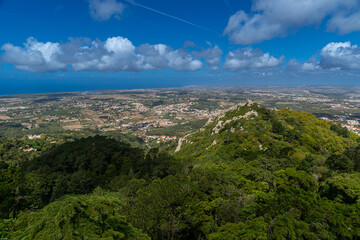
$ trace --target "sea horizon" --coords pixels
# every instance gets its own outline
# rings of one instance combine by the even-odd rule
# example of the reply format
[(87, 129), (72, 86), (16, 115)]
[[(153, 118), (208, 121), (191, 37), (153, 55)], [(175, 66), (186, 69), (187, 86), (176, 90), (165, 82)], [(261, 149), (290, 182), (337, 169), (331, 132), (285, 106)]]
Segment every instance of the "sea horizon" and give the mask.
[(261, 88), (268, 87), (301, 87), (328, 86), (359, 87), (360, 85), (352, 83), (339, 83), (337, 82), (329, 84), (313, 83), (301, 84), (297, 83), (289, 84), (265, 84), (267, 82), (255, 84), (238, 83), (236, 84), (232, 83), (214, 84), (182, 84), (178, 82), (154, 82), (152, 81), (147, 83), (141, 82), (130, 82), (126, 83), (122, 82), (105, 82), (101, 83), (97, 82), (90, 82), (90, 84), (83, 82), (74, 83), (66, 82), (62, 84), (58, 81), (38, 81), (37, 83), (33, 80), (29, 81), (24, 81), (20, 84), (23, 86), (19, 89), (19, 81), (15, 82), (3, 82), (0, 91), (0, 96), (30, 94), (60, 93), (71, 92), (101, 91), (122, 90), (149, 89), (185, 88), (226, 88), (257, 87)]

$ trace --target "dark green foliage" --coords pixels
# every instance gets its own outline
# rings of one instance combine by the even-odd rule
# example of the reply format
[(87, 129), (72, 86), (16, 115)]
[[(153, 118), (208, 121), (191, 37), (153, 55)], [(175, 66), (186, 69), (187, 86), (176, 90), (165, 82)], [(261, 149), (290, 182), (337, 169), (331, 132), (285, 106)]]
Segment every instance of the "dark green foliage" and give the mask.
[(330, 129), (336, 133), (340, 136), (345, 137), (349, 137), (350, 135), (350, 133), (348, 129), (338, 124), (332, 124), (330, 128)]
[(130, 225), (122, 214), (121, 208), (122, 202), (115, 194), (104, 194), (99, 190), (90, 196), (85, 195), (78, 197), (68, 197), (52, 203), (40, 210), (35, 212), (25, 213), (19, 216), (14, 225), (11, 235), (11, 239), (37, 239), (41, 240), (54, 239), (74, 240), (79, 239), (115, 239), (145, 240), (149, 238), (139, 230)]
[(0, 239), (3, 240), (10, 240), (10, 235), (12, 231), (12, 227), (14, 223), (14, 219), (0, 219)]
[(4, 163), (4, 168), (0, 170), (0, 217), (5, 218), (11, 215), (15, 216), (20, 211), (26, 209), (35, 209), (46, 205), (67, 194), (86, 194), (91, 192), (98, 186), (109, 189), (116, 190), (126, 185), (129, 180), (140, 177), (149, 180), (160, 177), (161, 178), (182, 172), (183, 168), (179, 160), (165, 152), (153, 149), (146, 155), (143, 149), (133, 147), (128, 144), (119, 142), (113, 139), (101, 136), (95, 136), (81, 139), (66, 143), (43, 153), (40, 157), (30, 161), (25, 161), (18, 167), (9, 167)]
[(330, 169), (340, 172), (360, 171), (360, 143), (356, 144), (358, 145), (348, 147), (344, 153), (342, 154), (335, 154), (329, 157), (326, 162)]
[(327, 164), (330, 169), (333, 170), (341, 172), (349, 172), (353, 170), (354, 166), (354, 161), (353, 161), (347, 156), (343, 154), (337, 154), (329, 157), (326, 161)]
[(323, 188), (323, 195), (330, 199), (339, 201), (347, 203), (355, 203), (360, 200), (360, 173), (358, 172), (356, 173), (345, 173), (340, 175), (336, 175), (327, 179)]
[[(109, 138), (97, 136), (95, 137), (89, 137), (64, 144), (50, 151), (45, 153), (39, 158), (25, 164), (28, 172), (34, 173), (40, 176), (44, 179), (44, 184), (49, 191), (47, 194), (42, 197), (42, 202), (47, 203), (66, 194), (83, 194), (91, 192), (97, 186), (120, 185), (124, 185), (127, 180), (131, 179), (130, 172), (136, 173), (139, 172), (142, 166), (140, 165), (144, 160), (145, 154), (143, 150), (136, 148), (132, 148), (129, 144), (121, 143)], [(113, 179), (121, 175), (122, 179)]]
[(178, 159), (171, 155), (167, 152), (163, 151), (159, 151), (159, 149), (151, 149), (148, 153), (143, 164), (142, 163), (141, 169), (140, 176), (144, 178), (147, 175), (151, 177), (152, 178), (163, 178), (169, 175), (174, 175), (178, 173), (181, 173), (183, 169), (183, 165)]
[(12, 167), (8, 169), (4, 169), (0, 170), (0, 219), (9, 217), (9, 215), (15, 215), (19, 210), (35, 207), (41, 203), (40, 197), (42, 193), (41, 185), (42, 181), (37, 175), (30, 174), (26, 174), (19, 168)]
[[(153, 239), (173, 239), (189, 227), (188, 224), (189, 219), (186, 213), (188, 211), (192, 211), (191, 206), (195, 203), (193, 197), (195, 197), (193, 184), (187, 180), (185, 176), (178, 176), (176, 177), (170, 176), (162, 180), (156, 180), (150, 185), (138, 191), (130, 206), (128, 206), (129, 216), (134, 225), (139, 228), (144, 229)], [(141, 214), (142, 218), (138, 218)]]

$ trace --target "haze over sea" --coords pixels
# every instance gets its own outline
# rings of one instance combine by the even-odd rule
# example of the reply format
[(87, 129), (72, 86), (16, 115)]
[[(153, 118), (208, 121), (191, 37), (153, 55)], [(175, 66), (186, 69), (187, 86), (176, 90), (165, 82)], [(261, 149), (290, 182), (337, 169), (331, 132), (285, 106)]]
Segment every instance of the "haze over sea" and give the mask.
[(115, 81), (112, 79), (105, 79), (101, 81), (97, 79), (90, 79), (86, 81), (80, 79), (58, 80), (17, 80), (15, 81), (10, 81), (2, 82), (0, 89), (0, 95), (26, 94), (37, 93), (69, 92), (85, 91), (108, 90), (135, 89), (165, 88), (188, 87), (192, 86), (201, 87), (227, 87), (231, 86), (235, 87), (248, 86), (295, 86), (302, 85), (300, 86), (309, 85), (309, 86), (316, 85), (357, 85), (356, 81), (347, 81), (341, 82), (334, 80), (335, 81), (320, 82), (296, 81), (286, 84), (280, 81), (270, 83), (266, 81), (257, 81), (256, 84), (249, 82), (245, 82), (241, 83), (232, 81), (227, 81), (219, 82), (215, 81), (204, 83), (204, 81), (193, 82), (184, 80), (183, 82), (166, 80), (161, 81), (157, 80), (152, 81), (140, 80)]
[[(98, 80), (94, 81), (86, 81), (88, 82), (70, 80), (68, 81), (63, 81), (55, 80), (51, 81), (37, 80), (38, 81), (30, 80), (19, 80), (16, 82), (8, 82), (2, 83), (0, 90), (0, 95), (24, 94), (35, 93), (67, 92), (84, 91), (106, 90), (127, 89), (154, 88), (182, 87), (184, 86), (177, 82), (170, 83), (152, 82), (147, 83), (141, 82), (130, 82), (132, 81), (126, 83), (122, 82), (107, 81), (99, 82)], [(20, 84), (22, 87), (18, 88)]]

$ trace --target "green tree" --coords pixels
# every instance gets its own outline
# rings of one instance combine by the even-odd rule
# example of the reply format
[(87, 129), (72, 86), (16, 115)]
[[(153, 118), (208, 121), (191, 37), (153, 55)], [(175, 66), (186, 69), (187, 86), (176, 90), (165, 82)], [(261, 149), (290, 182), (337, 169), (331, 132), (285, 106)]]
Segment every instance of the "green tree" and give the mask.
[(14, 224), (10, 239), (47, 239), (62, 239), (66, 240), (87, 239), (107, 239), (112, 240), (118, 239), (141, 240), (151, 239), (127, 222), (121, 211), (122, 202), (116, 195), (103, 193), (101, 190), (97, 190), (94, 195), (70, 196), (66, 197), (58, 201), (52, 203), (40, 210), (35, 212), (29, 212), (21, 214)]

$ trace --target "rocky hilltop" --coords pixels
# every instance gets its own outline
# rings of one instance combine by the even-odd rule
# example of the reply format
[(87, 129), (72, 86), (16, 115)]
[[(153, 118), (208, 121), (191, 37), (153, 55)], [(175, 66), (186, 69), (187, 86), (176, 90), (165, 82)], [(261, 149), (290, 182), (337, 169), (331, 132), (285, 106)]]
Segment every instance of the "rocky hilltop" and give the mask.
[(249, 101), (245, 103), (237, 105), (228, 111), (207, 122), (205, 126), (196, 132), (188, 135), (180, 141), (175, 151), (176, 155), (189, 158), (204, 159), (217, 163), (232, 162), (236, 160), (253, 160), (261, 157), (270, 158), (285, 159), (299, 163), (310, 157), (325, 159), (334, 154), (339, 154), (345, 151), (347, 147), (356, 143), (356, 136), (348, 131), (331, 122), (318, 119), (313, 114), (285, 109), (277, 111), (264, 108), (255, 103)]

